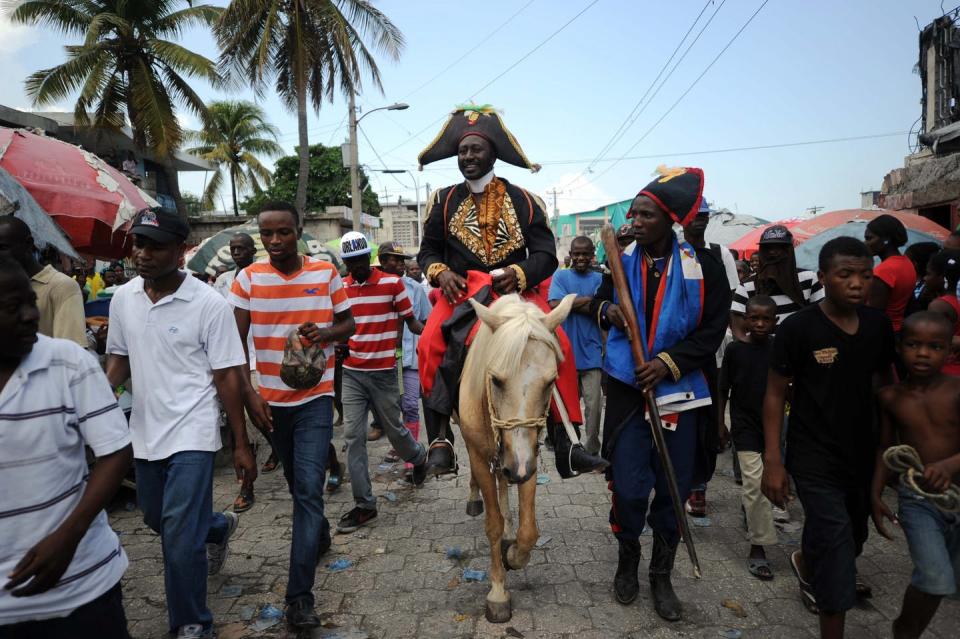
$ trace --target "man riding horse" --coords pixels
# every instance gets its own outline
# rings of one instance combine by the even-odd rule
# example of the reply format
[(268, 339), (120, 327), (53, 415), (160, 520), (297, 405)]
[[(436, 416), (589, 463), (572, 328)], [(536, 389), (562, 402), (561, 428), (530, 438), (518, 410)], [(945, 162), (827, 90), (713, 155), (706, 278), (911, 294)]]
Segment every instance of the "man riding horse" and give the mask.
[[(439, 475), (457, 471), (449, 419), (456, 406), (467, 342), (476, 324), (476, 314), (465, 300), (471, 298), (488, 305), (495, 296), (516, 293), (540, 306), (547, 314), (551, 310), (539, 285), (551, 276), (558, 266), (554, 236), (548, 225), (541, 199), (493, 174), (496, 159), (534, 171), (540, 167), (531, 163), (491, 106), (468, 105), (456, 108), (435, 140), (418, 156), (420, 166), (454, 156), (466, 181), (435, 191), (430, 198), (430, 210), (424, 226), (418, 261), (429, 282), (443, 293), (424, 327), (418, 351), (426, 428), (430, 444), (427, 472)], [(565, 477), (604, 468), (607, 464), (570, 439), (561, 425), (560, 411), (553, 405), (548, 426), (555, 448), (558, 471)], [(572, 423), (582, 422), (578, 393), (576, 367), (568, 340), (558, 331), (564, 358), (556, 385)]]

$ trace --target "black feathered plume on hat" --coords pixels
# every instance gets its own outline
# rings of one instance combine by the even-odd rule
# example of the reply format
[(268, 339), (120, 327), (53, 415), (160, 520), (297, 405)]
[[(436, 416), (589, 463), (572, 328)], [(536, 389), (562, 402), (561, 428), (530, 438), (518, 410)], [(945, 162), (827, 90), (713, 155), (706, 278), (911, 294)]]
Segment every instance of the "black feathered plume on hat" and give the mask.
[(656, 169), (659, 176), (638, 193), (649, 198), (675, 222), (685, 227), (696, 215), (699, 209), (704, 185), (704, 175), (702, 169), (686, 167), (670, 168), (660, 166)]
[(490, 104), (482, 105), (469, 104), (457, 106), (450, 116), (437, 136), (418, 156), (420, 168), (427, 164), (458, 155), (459, 142), (468, 135), (478, 135), (488, 141), (493, 146), (497, 159), (536, 172), (541, 168), (539, 164), (531, 163), (514, 137), (506, 127), (499, 115)]

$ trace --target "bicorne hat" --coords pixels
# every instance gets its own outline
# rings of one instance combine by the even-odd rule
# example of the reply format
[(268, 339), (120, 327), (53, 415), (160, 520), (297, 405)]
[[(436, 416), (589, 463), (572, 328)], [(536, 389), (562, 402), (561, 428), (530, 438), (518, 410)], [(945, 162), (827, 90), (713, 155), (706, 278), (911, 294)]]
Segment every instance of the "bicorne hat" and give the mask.
[(534, 172), (539, 170), (540, 166), (529, 161), (516, 139), (505, 126), (499, 115), (491, 105), (480, 105), (469, 104), (457, 106), (450, 116), (437, 136), (418, 156), (420, 168), (427, 164), (458, 155), (459, 142), (468, 135), (477, 135), (484, 138), (493, 146), (497, 159), (522, 168), (527, 168)]
[(686, 167), (668, 168), (660, 165), (657, 169), (658, 177), (641, 190), (638, 194), (649, 198), (675, 222), (683, 226), (689, 224), (699, 211), (701, 203), (704, 183), (704, 175), (702, 169)]

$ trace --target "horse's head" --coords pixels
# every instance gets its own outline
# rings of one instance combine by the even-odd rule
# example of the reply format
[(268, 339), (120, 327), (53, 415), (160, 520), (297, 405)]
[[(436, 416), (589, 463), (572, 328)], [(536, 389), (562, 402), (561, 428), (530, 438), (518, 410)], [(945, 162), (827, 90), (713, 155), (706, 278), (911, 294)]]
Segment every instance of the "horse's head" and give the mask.
[(544, 426), (562, 354), (554, 332), (570, 312), (575, 296), (570, 294), (548, 314), (516, 295), (508, 295), (500, 298), (488, 308), (470, 299), (482, 323), (471, 350), (477, 354), (476, 365), (468, 374), (474, 379), (466, 380), (475, 391), (483, 394), (504, 476), (512, 483), (524, 483), (537, 472), (537, 454), (540, 428)]

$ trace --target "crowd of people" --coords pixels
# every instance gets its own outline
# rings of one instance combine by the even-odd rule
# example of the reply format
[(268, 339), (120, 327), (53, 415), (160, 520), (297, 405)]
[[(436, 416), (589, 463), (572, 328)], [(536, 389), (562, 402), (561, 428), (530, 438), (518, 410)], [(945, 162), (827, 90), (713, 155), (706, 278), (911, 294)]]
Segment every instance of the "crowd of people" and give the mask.
[[(573, 295), (572, 310), (557, 337), (563, 354), (545, 432), (561, 477), (605, 472), (612, 494), (610, 525), (619, 547), (612, 583), (615, 600), (630, 606), (640, 593), (641, 534), (648, 526), (654, 534), (648, 573), (653, 608), (665, 621), (679, 620), (684, 609), (670, 579), (681, 535), (668, 486), (673, 481), (690, 516), (705, 516), (717, 454), (732, 444), (749, 544), (743, 570), (759, 580), (775, 578), (766, 551), (777, 544), (776, 526), (794, 495), (803, 506), (803, 543), (790, 559), (805, 605), (818, 614), (821, 637), (842, 637), (845, 612), (871, 591), (855, 570), (872, 518), (880, 535), (896, 520), (905, 534), (915, 568), (892, 632), (895, 638), (920, 637), (943, 597), (956, 594), (960, 565), (960, 300), (960, 232), (941, 246), (911, 245), (898, 218), (882, 214), (868, 223), (864, 238), (838, 237), (822, 246), (817, 272), (798, 269), (789, 228), (769, 226), (748, 260), (704, 239), (710, 216), (700, 168), (666, 169), (638, 193), (617, 236), (619, 251), (600, 260), (592, 238), (574, 237), (564, 269), (540, 199), (494, 174), (495, 160), (534, 168), (496, 113), (482, 106), (458, 109), (419, 159), (422, 164), (456, 156), (464, 181), (433, 193), (418, 256), (391, 242), (380, 246), (377, 267), (367, 237), (350, 231), (339, 242), (345, 270), (298, 252), (301, 213), (287, 202), (266, 202), (257, 215), (266, 258), (256, 262), (254, 239), (240, 233), (229, 242), (236, 269), (220, 273), (211, 287), (181, 269), (189, 228), (175, 213), (141, 210), (130, 226), (137, 276), (122, 284), (112, 268), (101, 275), (119, 284), (112, 292), (105, 369), (86, 349), (82, 305), (88, 273), (72, 278), (40, 263), (28, 226), (14, 217), (0, 218), (0, 496), (0, 638), (127, 638), (120, 580), (129, 562), (104, 510), (132, 463), (135, 469), (138, 507), (161, 545), (169, 632), (181, 638), (214, 636), (205, 576), (220, 572), (243, 513), (254, 503), (257, 474), (281, 468), (293, 501), (285, 617), (294, 630), (319, 626), (313, 589), (318, 562), (332, 544), (323, 491), (338, 489), (345, 473), (333, 442), (335, 411), (342, 426), (354, 506), (337, 521), (336, 532), (349, 535), (378, 517), (368, 466), (367, 440), (385, 434), (393, 448), (387, 460), (405, 463), (410, 484), (459, 471), (452, 428), (466, 352), (477, 318), (468, 297), (485, 304), (514, 293), (546, 311)], [(231, 510), (219, 512), (212, 507), (214, 456), (221, 447), (221, 423), (227, 428), (240, 490)], [(648, 397), (658, 405), (673, 471), (669, 474), (654, 444)], [(899, 513), (895, 517), (882, 493), (898, 474)], [(115, 398), (130, 387), (134, 397), (128, 423)], [(611, 259), (621, 264), (626, 284), (617, 289), (607, 271)], [(255, 445), (261, 442), (272, 452), (259, 468)], [(914, 469), (897, 471), (888, 449)], [(97, 460), (88, 468), (87, 447)]]

